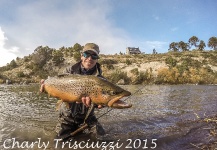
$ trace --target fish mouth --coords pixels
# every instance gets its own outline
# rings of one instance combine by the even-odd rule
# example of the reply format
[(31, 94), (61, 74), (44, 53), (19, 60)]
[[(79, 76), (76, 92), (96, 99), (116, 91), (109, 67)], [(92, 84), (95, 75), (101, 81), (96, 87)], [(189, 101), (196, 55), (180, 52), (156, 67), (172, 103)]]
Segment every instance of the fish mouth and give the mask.
[(111, 107), (113, 108), (117, 108), (121, 109), (128, 108), (132, 107), (132, 104), (129, 104), (121, 100), (117, 100), (117, 101), (113, 103)]
[(121, 109), (128, 108), (132, 107), (132, 104), (129, 104), (121, 100), (120, 99), (124, 97), (132, 95), (131, 94), (131, 93), (127, 91), (124, 91), (124, 92), (118, 95), (116, 95), (116, 97), (109, 101), (108, 104), (109, 107)]

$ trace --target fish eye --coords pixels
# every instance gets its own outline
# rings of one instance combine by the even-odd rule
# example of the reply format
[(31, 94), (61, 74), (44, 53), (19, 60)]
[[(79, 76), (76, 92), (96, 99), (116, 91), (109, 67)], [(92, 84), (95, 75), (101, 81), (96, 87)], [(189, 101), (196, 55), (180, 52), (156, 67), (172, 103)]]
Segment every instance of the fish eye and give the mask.
[(116, 95), (116, 92), (114, 91), (110, 91), (111, 96), (112, 95)]
[(112, 91), (108, 90), (110, 91), (102, 91), (102, 94), (109, 95), (116, 95), (116, 92)]
[(102, 94), (107, 94), (107, 92), (106, 91), (102, 91)]

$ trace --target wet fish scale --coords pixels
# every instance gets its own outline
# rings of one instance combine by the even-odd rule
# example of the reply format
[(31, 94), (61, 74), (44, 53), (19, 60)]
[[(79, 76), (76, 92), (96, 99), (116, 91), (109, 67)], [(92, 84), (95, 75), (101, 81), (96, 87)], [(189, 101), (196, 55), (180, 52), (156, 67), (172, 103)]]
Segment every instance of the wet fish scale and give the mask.
[[(53, 77), (46, 80), (45, 81), (45, 91), (46, 91), (52, 96), (57, 97), (66, 102), (71, 102), (80, 101), (81, 103), (81, 97), (86, 96), (90, 97), (92, 102), (98, 104), (103, 104), (112, 107), (113, 103), (115, 103), (121, 98), (125, 96), (129, 96), (131, 93), (112, 83), (108, 81), (98, 77), (90, 75), (68, 75), (70, 76), (58, 77)], [(121, 107), (126, 108), (131, 107), (131, 105), (127, 104), (124, 107), (123, 102)]]

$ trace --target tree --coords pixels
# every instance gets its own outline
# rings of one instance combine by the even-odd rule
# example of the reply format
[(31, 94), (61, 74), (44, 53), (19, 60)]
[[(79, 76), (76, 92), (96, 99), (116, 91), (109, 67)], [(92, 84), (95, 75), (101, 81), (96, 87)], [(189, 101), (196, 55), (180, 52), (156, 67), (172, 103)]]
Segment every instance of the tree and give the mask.
[(74, 52), (73, 55), (74, 59), (77, 61), (79, 61), (81, 56), (82, 46), (80, 44), (76, 43), (73, 47)]
[(17, 77), (25, 77), (25, 75), (23, 71), (19, 71), (18, 73), (17, 71)]
[(63, 55), (62, 51), (58, 50), (54, 50), (52, 55), (53, 55), (52, 61), (54, 62), (56, 66), (61, 63), (65, 60), (64, 57), (64, 53)]
[(17, 57), (16, 60), (17, 61), (18, 61), (22, 58)]
[(176, 42), (172, 42), (169, 46), (169, 50), (174, 52), (178, 52), (179, 51), (178, 47), (178, 43)]
[(16, 68), (17, 66), (17, 64), (15, 60), (13, 59), (9, 64), (9, 68), (12, 69)]
[(177, 64), (177, 60), (172, 58), (170, 55), (169, 57), (165, 59), (165, 63), (171, 68), (175, 67)]
[(206, 46), (205, 42), (202, 40), (200, 40), (200, 42), (198, 46), (198, 50), (203, 51)]
[(198, 47), (198, 44), (199, 40), (196, 36), (192, 36), (188, 41), (189, 45), (192, 46)]
[(157, 54), (157, 52), (155, 48), (153, 50), (153, 54)]
[(210, 39), (209, 37), (208, 43), (208, 47), (213, 48), (215, 50), (217, 50), (217, 37), (211, 37)]
[(82, 49), (82, 46), (80, 44), (76, 43), (73, 47), (74, 51), (77, 52), (78, 50), (79, 54)]
[(66, 51), (67, 51), (67, 56), (68, 56), (72, 57), (74, 52), (74, 51), (73, 47), (68, 47)]
[(182, 41), (181, 40), (178, 44), (178, 48), (182, 51), (189, 51), (189, 48), (188, 50), (189, 46), (187, 43), (186, 43)]
[(37, 65), (38, 68), (42, 68), (48, 60), (50, 60), (52, 56), (52, 53), (53, 49), (52, 49), (47, 46), (45, 47), (40, 46), (38, 47), (34, 50), (34, 52), (32, 58), (34, 64)]

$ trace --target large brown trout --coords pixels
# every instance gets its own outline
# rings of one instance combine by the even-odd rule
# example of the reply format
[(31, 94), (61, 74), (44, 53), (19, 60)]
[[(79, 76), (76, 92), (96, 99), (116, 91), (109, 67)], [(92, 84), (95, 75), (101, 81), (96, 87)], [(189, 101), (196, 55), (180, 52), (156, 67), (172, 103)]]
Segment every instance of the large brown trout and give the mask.
[(45, 80), (44, 85), (44, 90), (50, 95), (54, 97), (56, 97), (60, 99), (64, 102), (81, 102), (82, 97), (90, 97), (92, 102), (96, 104), (101, 105), (107, 106), (115, 108), (129, 108), (133, 105), (124, 102), (120, 100), (122, 98), (126, 96), (130, 96), (131, 94), (130, 92), (125, 90), (118, 86), (104, 79), (91, 75), (67, 75), (69, 76), (57, 77), (51, 77)]

